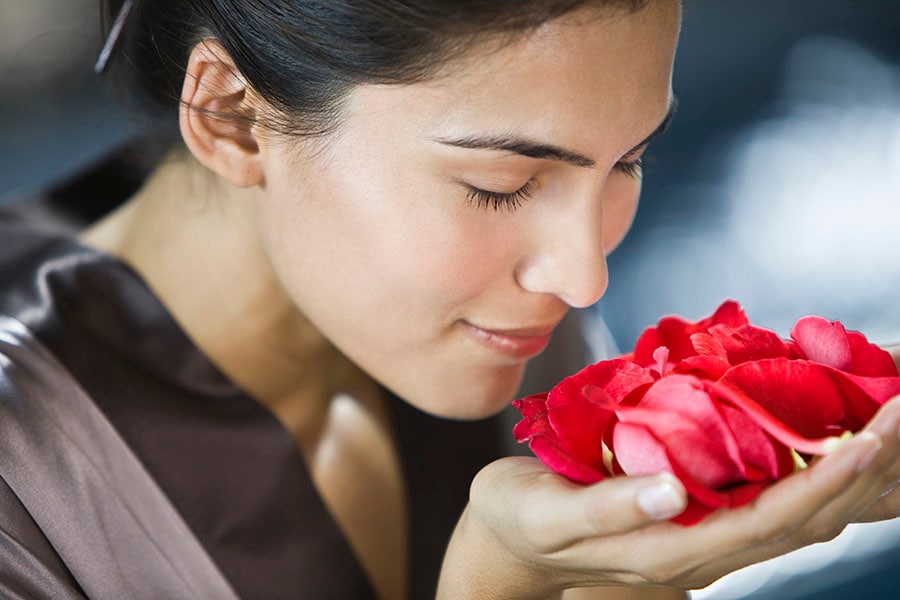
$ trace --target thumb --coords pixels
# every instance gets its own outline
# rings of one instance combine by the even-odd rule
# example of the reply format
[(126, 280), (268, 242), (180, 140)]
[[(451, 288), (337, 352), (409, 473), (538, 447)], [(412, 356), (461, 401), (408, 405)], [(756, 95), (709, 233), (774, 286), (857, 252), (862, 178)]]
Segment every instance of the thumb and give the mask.
[(623, 476), (612, 478), (587, 486), (574, 483), (550, 471), (535, 458), (507, 458), (491, 463), (478, 474), (473, 483), (470, 501), (473, 510), (482, 518), (499, 527), (505, 535), (521, 539), (534, 550), (544, 553), (557, 551), (583, 539), (621, 534), (680, 514), (687, 505), (687, 495), (683, 486), (674, 476), (668, 473), (636, 477)]

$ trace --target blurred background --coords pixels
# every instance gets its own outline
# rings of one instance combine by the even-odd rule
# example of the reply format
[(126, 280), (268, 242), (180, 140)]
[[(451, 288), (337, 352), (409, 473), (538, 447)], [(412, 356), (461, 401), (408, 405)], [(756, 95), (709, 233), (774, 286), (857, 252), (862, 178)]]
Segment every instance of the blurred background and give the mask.
[(1, 0), (0, 5), (0, 200), (31, 195), (71, 176), (100, 159), (114, 147), (126, 140), (130, 133), (117, 113), (114, 101), (94, 76), (92, 66), (101, 43), (99, 39), (100, 20), (95, 0)]
[[(681, 105), (672, 129), (648, 151), (643, 200), (632, 234), (610, 258), (611, 286), (597, 307), (621, 348), (630, 347), (642, 329), (664, 314), (677, 313), (692, 319), (710, 314), (725, 297), (740, 300), (752, 320), (786, 335), (795, 320), (805, 314), (820, 314), (862, 331), (878, 343), (900, 342), (900, 234), (900, 2), (893, 0), (687, 0), (674, 86)], [(46, 223), (65, 226), (92, 219), (115, 204), (139, 183), (141, 168), (153, 161), (132, 142), (147, 133), (141, 124), (125, 116), (91, 69), (101, 44), (94, 0), (0, 0), (0, 202), (7, 211), (23, 206)], [(890, 523), (853, 527), (836, 540), (735, 574), (694, 595), (695, 599), (860, 599), (893, 597), (900, 580), (900, 525)]]

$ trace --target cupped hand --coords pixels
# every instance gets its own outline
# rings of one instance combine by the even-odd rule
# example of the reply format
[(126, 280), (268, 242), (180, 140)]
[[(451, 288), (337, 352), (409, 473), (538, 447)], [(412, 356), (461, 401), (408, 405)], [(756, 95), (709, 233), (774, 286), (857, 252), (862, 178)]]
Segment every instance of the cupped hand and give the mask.
[(778, 482), (745, 507), (714, 513), (695, 526), (683, 527), (666, 521), (685, 506), (685, 489), (667, 473), (649, 477), (617, 477), (589, 486), (579, 486), (547, 470), (537, 459), (506, 458), (486, 466), (473, 482), (469, 504), (449, 546), (441, 581), (442, 597), (527, 598), (550, 598), (569, 587), (604, 585), (660, 585), (687, 589), (703, 587), (731, 571), (836, 536), (852, 521), (873, 511), (883, 516), (896, 516), (899, 502), (894, 491), (900, 472), (900, 399), (887, 403), (864, 430), (806, 469)]

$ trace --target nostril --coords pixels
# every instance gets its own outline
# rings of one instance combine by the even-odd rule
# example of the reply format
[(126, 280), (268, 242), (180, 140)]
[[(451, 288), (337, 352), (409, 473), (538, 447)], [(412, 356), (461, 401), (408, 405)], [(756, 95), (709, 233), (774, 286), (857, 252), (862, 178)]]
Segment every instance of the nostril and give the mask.
[(604, 295), (608, 285), (608, 279), (605, 268), (602, 276), (597, 278), (595, 282), (581, 282), (581, 286), (578, 290), (576, 285), (568, 286), (575, 292), (556, 294), (572, 308), (585, 308), (594, 304)]

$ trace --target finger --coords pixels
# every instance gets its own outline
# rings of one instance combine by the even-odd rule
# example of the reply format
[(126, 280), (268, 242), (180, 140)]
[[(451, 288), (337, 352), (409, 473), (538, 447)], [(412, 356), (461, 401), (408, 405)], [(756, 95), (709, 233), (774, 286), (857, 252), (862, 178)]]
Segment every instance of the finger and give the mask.
[[(492, 511), (504, 510), (511, 534), (524, 540), (535, 552), (546, 555), (559, 551), (581, 540), (624, 533), (651, 523), (670, 518), (682, 512), (686, 506), (687, 496), (683, 486), (675, 477), (666, 473), (650, 476), (613, 478), (588, 486), (573, 483), (550, 471), (535, 459), (520, 458), (495, 461), (476, 476), (470, 501), (474, 510), (483, 510), (481, 498), (491, 498)], [(495, 521), (504, 518), (494, 512), (491, 518)]]
[[(879, 453), (882, 443), (877, 433), (865, 433), (848, 440), (813, 467), (789, 477), (766, 490), (753, 502), (741, 508), (715, 513), (699, 523), (684, 530), (683, 535), (651, 539), (655, 547), (645, 549), (661, 556), (676, 556), (678, 560), (663, 566), (662, 571), (670, 573), (668, 584), (687, 587), (701, 587), (733, 570), (780, 555), (810, 542), (802, 529), (823, 507), (836, 498), (861, 476), (857, 468), (870, 460), (873, 452)], [(846, 523), (834, 524), (839, 528)]]
[[(754, 504), (766, 511), (780, 512), (782, 518), (768, 518), (769, 525), (760, 529), (759, 534), (747, 540), (752, 541), (760, 535), (767, 538), (782, 532), (788, 537), (804, 527), (808, 527), (804, 535), (811, 538), (826, 537), (830, 531), (839, 530), (863, 508), (891, 489), (892, 484), (883, 481), (884, 477), (893, 470), (900, 453), (900, 402), (893, 402), (882, 407), (864, 431), (842, 443), (830, 454), (815, 462), (812, 467), (787, 479), (771, 488)], [(778, 511), (779, 504), (788, 505), (788, 511)]]
[[(830, 455), (819, 460), (810, 468), (789, 478), (766, 491), (752, 505), (734, 512), (750, 521), (743, 525), (748, 536), (737, 540), (722, 537), (717, 568), (729, 571), (783, 554), (809, 544), (833, 539), (862, 510), (894, 487), (893, 472), (897, 467), (900, 450), (900, 402), (893, 401), (884, 406), (872, 420), (864, 432), (843, 443)], [(734, 541), (746, 546), (737, 552), (727, 550)]]
[(687, 503), (687, 494), (682, 483), (670, 473), (660, 473), (656, 475), (636, 477), (616, 477), (575, 491), (571, 498), (573, 514), (581, 514), (583, 519), (566, 524), (559, 522), (559, 528), (569, 525), (568, 536), (570, 541), (622, 534), (645, 526), (652, 523), (669, 519), (683, 512)]
[[(847, 518), (854, 520), (864, 511), (882, 499), (886, 500), (880, 503), (883, 511), (897, 504), (897, 499), (892, 499), (891, 494), (897, 486), (897, 481), (900, 476), (900, 423), (900, 402), (896, 399), (884, 405), (866, 428), (867, 431), (879, 434), (885, 445), (865, 471), (841, 496), (830, 503), (813, 521), (813, 528), (816, 521), (837, 518)], [(884, 516), (893, 516), (897, 512), (887, 512)]]
[(853, 520), (861, 523), (879, 521), (891, 519), (900, 515), (900, 489), (896, 488), (873, 503)]

